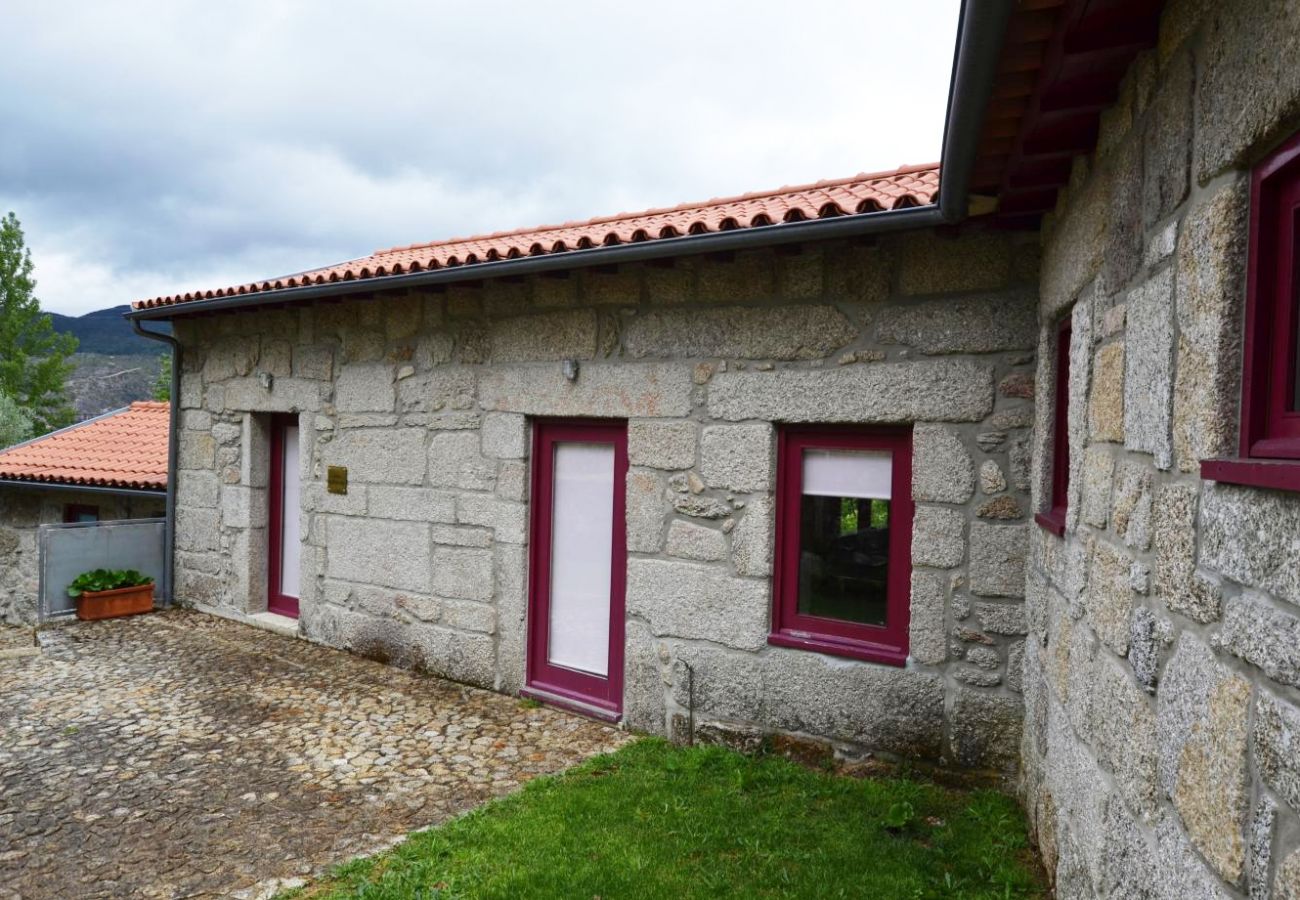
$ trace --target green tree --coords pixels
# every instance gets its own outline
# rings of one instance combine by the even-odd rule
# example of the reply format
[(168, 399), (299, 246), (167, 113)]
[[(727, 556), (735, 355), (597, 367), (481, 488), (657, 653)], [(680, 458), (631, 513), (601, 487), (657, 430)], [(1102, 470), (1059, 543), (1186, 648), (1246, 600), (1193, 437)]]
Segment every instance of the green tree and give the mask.
[(67, 358), (77, 350), (77, 339), (55, 332), (49, 315), (42, 313), (34, 293), (33, 264), (17, 217), (11, 211), (0, 222), (0, 392), (6, 393), (26, 411), (39, 434), (73, 423), (75, 414), (66, 392), (66, 380), (74, 367)]
[(29, 439), (35, 435), (35, 429), (31, 418), (23, 408), (4, 392), (0, 390), (0, 448), (5, 448)]
[(160, 368), (153, 385), (153, 399), (157, 401), (170, 401), (173, 360), (171, 352), (167, 352), (161, 357)]

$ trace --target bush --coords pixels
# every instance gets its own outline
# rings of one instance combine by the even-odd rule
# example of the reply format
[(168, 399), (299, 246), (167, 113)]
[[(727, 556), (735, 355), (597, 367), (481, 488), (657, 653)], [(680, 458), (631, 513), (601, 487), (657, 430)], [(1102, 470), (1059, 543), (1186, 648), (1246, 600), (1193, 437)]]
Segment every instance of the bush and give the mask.
[(80, 574), (69, 586), (67, 590), (68, 596), (75, 599), (81, 596), (83, 592), (95, 592), (142, 586), (152, 584), (154, 579), (135, 570), (115, 570), (97, 569)]

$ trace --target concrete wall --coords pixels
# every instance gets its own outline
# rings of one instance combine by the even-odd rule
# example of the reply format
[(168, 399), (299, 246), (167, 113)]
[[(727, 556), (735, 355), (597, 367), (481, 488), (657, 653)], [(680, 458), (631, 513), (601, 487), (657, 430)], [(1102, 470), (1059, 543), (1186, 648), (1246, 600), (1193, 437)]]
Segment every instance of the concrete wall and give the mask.
[[(265, 609), (267, 413), (298, 412), (303, 438), (303, 559), (301, 631), (310, 639), (510, 693), (522, 687), (524, 667), (530, 421), (539, 416), (623, 418), (629, 423), (626, 721), (636, 729), (681, 735), (687, 711), (686, 664), (695, 669), (695, 719), (702, 732), (744, 743), (772, 731), (814, 737), (855, 753), (866, 749), (975, 767), (1014, 769), (1020, 732), (1024, 561), (1033, 388), (1035, 240), (974, 231), (953, 237), (921, 233), (873, 244), (835, 244), (536, 279), (178, 322), (177, 334), (185, 344), (177, 542), (179, 600), (237, 617)], [(915, 423), (916, 514), (910, 662), (904, 670), (769, 645), (775, 430), (778, 422)], [(326, 466), (349, 468), (348, 495), (325, 492)], [(563, 377), (564, 359), (582, 361), (576, 382)]]
[[(1172, 2), (1165, 13), (1158, 46), (1135, 61), (1117, 104), (1105, 114), (1097, 153), (1076, 163), (1075, 174), (1043, 230), (1038, 397), (1051, 398), (1054, 324), (1072, 315), (1069, 433), (1071, 456), (1070, 511), (1065, 539), (1034, 529), (1027, 593), (1032, 636), (1026, 649), (1023, 793), (1060, 897), (1190, 898), (1198, 897), (1300, 898), (1300, 606), (1296, 543), (1300, 528), (1300, 495), (1202, 482), (1199, 460), (1236, 453), (1250, 166), (1300, 125), (1300, 5), (1245, 0), (1231, 3)], [(1040, 406), (1035, 467), (1037, 509), (1046, 505), (1050, 408)]]
[(0, 487), (0, 623), (19, 625), (36, 623), (38, 612), (39, 567), (38, 525), (64, 522), (64, 508), (68, 503), (99, 506), (101, 520), (159, 517), (165, 514), (165, 499), (130, 495), (120, 496), (71, 490), (27, 489)]

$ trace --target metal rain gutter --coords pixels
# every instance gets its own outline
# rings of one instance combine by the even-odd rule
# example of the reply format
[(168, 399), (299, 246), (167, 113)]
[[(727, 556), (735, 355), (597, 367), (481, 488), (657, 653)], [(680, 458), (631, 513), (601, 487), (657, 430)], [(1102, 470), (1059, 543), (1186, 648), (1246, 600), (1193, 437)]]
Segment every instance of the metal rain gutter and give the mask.
[(165, 514), (165, 582), (168, 587), (168, 596), (164, 600), (164, 605), (170, 606), (176, 591), (174, 578), (175, 568), (175, 533), (177, 486), (177, 470), (179, 455), (179, 410), (180, 384), (182, 365), (182, 346), (174, 336), (145, 329), (137, 319), (131, 318), (131, 324), (134, 332), (142, 337), (163, 342), (170, 346), (172, 354), (172, 368), (170, 389), (168, 459)]
[(147, 496), (156, 498), (165, 493), (159, 489), (115, 487), (100, 485), (88, 485), (60, 482), (35, 481), (19, 479), (0, 479), (0, 487), (7, 488), (50, 490), (69, 492), (138, 496)]
[(851, 237), (956, 223), (966, 218), (969, 182), (984, 114), (996, 74), (997, 60), (1014, 0), (963, 0), (959, 19), (943, 142), (938, 204), (725, 231), (479, 263), (403, 274), (276, 289), (135, 310), (126, 314), (133, 322), (279, 303), (339, 297), (354, 293), (416, 288), (474, 280), (525, 275), (592, 266), (603, 266), (679, 256), (733, 251), (801, 242)]

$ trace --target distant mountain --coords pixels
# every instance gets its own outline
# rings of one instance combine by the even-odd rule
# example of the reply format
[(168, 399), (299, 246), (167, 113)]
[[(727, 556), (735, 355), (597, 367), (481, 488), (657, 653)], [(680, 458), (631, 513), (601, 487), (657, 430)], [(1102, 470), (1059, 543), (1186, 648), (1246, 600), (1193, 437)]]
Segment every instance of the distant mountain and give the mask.
[[(162, 342), (143, 338), (135, 334), (123, 315), (129, 310), (129, 306), (123, 305), (89, 313), (79, 317), (70, 317), (55, 313), (50, 314), (56, 331), (75, 335), (80, 343), (78, 349), (80, 353), (111, 355), (161, 355), (168, 347)], [(156, 323), (149, 326), (150, 330), (170, 331), (166, 323)]]

